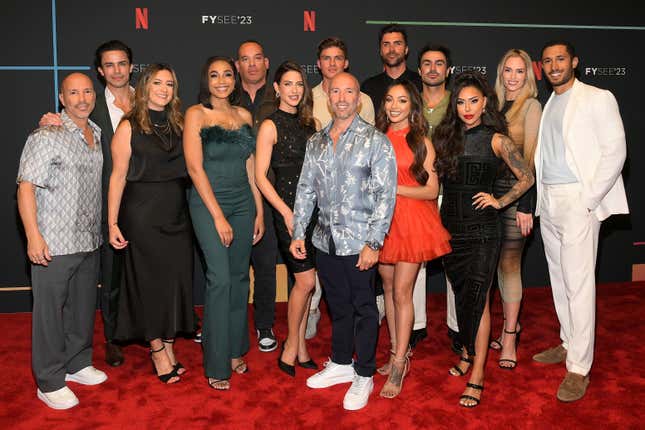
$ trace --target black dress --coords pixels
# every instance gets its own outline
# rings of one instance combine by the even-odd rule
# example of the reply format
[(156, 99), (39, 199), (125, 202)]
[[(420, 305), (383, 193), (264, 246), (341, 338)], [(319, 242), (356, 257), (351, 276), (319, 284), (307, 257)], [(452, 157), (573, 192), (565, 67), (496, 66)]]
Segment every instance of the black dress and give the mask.
[[(297, 114), (291, 114), (279, 109), (266, 118), (274, 122), (277, 132), (277, 141), (273, 148), (270, 167), (275, 178), (274, 187), (277, 193), (289, 208), (294, 209), (296, 192), (306, 150), (306, 144), (309, 137), (315, 132), (315, 128), (302, 126), (299, 122)], [(291, 239), (282, 215), (274, 207), (274, 223), (280, 251), (284, 262), (291, 273), (300, 273), (314, 268), (314, 262), (315, 250), (311, 240), (316, 218), (315, 212), (306, 231), (305, 243), (307, 256), (304, 260), (295, 259), (289, 251)]]
[(443, 258), (445, 271), (454, 291), (460, 341), (467, 349), (470, 356), (475, 354), (474, 344), (489, 289), (496, 271), (500, 246), (501, 230), (498, 211), (491, 207), (480, 210), (474, 208), (472, 197), (479, 192), (492, 193), (494, 184), (503, 160), (496, 157), (491, 146), (491, 141), (495, 131), (485, 126), (481, 125), (466, 131), (465, 136), (464, 153), (458, 158), (458, 169), (456, 178), (445, 178), (443, 184), (443, 199), (441, 209), (442, 222), (452, 236), (451, 243), (453, 252)]
[(192, 296), (193, 264), (193, 249), (192, 230), (186, 199), (187, 175), (183, 153), (181, 137), (171, 130), (163, 112), (150, 111), (152, 123), (162, 125), (153, 127), (153, 134), (146, 134), (133, 126), (131, 142), (131, 157), (119, 215), (119, 225), (125, 239), (129, 241), (124, 253), (124, 264), (122, 272), (115, 338), (120, 340), (131, 339), (143, 339), (147, 341), (157, 338), (174, 338), (177, 332), (191, 332), (194, 328)]

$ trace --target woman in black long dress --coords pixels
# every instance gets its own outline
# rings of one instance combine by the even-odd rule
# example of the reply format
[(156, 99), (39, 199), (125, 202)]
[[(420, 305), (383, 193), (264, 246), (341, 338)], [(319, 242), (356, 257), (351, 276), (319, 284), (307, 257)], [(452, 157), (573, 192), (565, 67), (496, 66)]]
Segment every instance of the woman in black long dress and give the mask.
[(134, 108), (124, 118), (116, 130), (112, 143), (113, 170), (111, 175), (108, 196), (108, 216), (110, 244), (117, 249), (124, 249), (124, 267), (122, 273), (115, 339), (142, 339), (150, 343), (153, 365), (160, 380), (165, 383), (176, 383), (185, 370), (174, 355), (173, 344), (176, 333), (193, 331), (192, 290), (193, 256), (192, 231), (186, 199), (187, 174), (183, 155), (181, 134), (183, 125), (177, 94), (177, 80), (174, 71), (168, 65), (152, 64), (143, 73), (136, 86)]
[[(460, 405), (467, 407), (476, 407), (480, 402), (484, 379), (484, 367), (490, 331), (489, 290), (497, 267), (501, 237), (501, 227), (498, 210), (504, 208), (519, 198), (534, 182), (533, 174), (520, 153), (506, 133), (506, 124), (497, 107), (496, 97), (482, 75), (477, 72), (465, 72), (457, 77), (446, 116), (432, 136), (437, 152), (436, 168), (443, 182), (442, 222), (451, 234), (452, 253), (443, 258), (446, 274), (452, 285), (455, 295), (460, 342), (464, 345), (460, 362), (450, 370), (452, 376), (463, 376), (472, 366), (472, 372), (466, 388), (460, 399)], [(497, 199), (493, 195), (493, 187), (502, 163), (506, 164), (517, 178), (517, 183), (504, 195)]]
[[(315, 285), (314, 252), (311, 236), (314, 223), (310, 223), (306, 240), (307, 256), (304, 260), (296, 260), (289, 251), (293, 226), (293, 211), (297, 186), (305, 154), (307, 140), (316, 131), (317, 125), (312, 113), (313, 109), (313, 101), (310, 89), (299, 65), (293, 62), (287, 61), (279, 66), (275, 73), (274, 84), (279, 108), (263, 122), (259, 128), (256, 147), (256, 181), (259, 189), (273, 207), (275, 228), (281, 253), (289, 271), (295, 277), (295, 283), (290, 293), (288, 305), (288, 336), (283, 346), (283, 351), (278, 360), (279, 368), (291, 376), (295, 376), (295, 366), (296, 362), (302, 367), (316, 369), (317, 365), (312, 361), (306, 348), (305, 335), (309, 306)], [(274, 183), (269, 178), (272, 174), (275, 178)]]

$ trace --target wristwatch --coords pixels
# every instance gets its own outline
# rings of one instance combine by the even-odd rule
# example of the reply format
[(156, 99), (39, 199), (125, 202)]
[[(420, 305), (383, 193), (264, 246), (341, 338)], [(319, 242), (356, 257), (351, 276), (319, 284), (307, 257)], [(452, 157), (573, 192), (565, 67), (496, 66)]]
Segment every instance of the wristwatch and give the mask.
[(379, 251), (382, 247), (382, 244), (375, 240), (371, 240), (373, 241), (366, 241), (365, 244), (371, 249), (375, 251)]

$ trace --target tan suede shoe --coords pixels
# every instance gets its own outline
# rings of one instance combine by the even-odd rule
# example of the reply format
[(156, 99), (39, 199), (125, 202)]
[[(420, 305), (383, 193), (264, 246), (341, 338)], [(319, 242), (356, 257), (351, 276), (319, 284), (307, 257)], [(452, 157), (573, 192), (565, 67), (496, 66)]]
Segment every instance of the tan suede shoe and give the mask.
[(534, 361), (547, 364), (556, 364), (566, 361), (567, 351), (561, 344), (556, 347), (551, 348), (534, 355), (533, 358)]
[(585, 393), (590, 381), (589, 375), (583, 375), (571, 372), (568, 372), (560, 385), (556, 395), (557, 399), (563, 402), (572, 402), (581, 399)]

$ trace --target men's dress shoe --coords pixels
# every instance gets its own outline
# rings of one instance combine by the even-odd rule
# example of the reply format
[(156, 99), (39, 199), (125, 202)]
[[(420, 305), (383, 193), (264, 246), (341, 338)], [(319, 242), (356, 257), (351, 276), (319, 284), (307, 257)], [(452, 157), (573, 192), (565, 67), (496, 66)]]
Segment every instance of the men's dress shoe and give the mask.
[(351, 382), (354, 380), (355, 372), (352, 364), (343, 365), (332, 362), (330, 358), (324, 365), (324, 369), (310, 377), (306, 380), (306, 385), (311, 388), (326, 388), (338, 384)]
[(79, 400), (71, 390), (66, 385), (62, 388), (52, 392), (44, 393), (39, 389), (37, 389), (37, 397), (49, 407), (53, 409), (62, 410), (71, 408), (79, 404)]
[(373, 390), (374, 385), (373, 381), (373, 377), (366, 377), (356, 374), (353, 379), (352, 384), (344, 397), (343, 404), (344, 409), (349, 410), (357, 410), (361, 409), (367, 405), (369, 397)]
[(96, 385), (101, 383), (108, 379), (107, 375), (102, 371), (97, 369), (92, 366), (88, 366), (84, 368), (73, 374), (65, 374), (65, 381), (69, 381), (74, 382), (85, 385)]
[(561, 344), (556, 347), (550, 348), (546, 350), (534, 355), (533, 358), (534, 361), (547, 364), (555, 364), (560, 363), (565, 361), (567, 356), (567, 351)]
[(559, 387), (556, 395), (557, 399), (563, 402), (572, 402), (581, 399), (585, 393), (590, 381), (589, 375), (583, 375), (571, 372), (568, 372)]
[(317, 333), (317, 326), (319, 322), (321, 316), (320, 309), (310, 310), (308, 317), (305, 335), (305, 339), (307, 340), (311, 339), (315, 337)]
[(410, 348), (414, 348), (418, 343), (427, 337), (427, 330), (424, 326), (424, 328), (412, 330), (410, 338), (409, 343)]
[(274, 351), (277, 347), (277, 341), (274, 334), (272, 329), (271, 328), (267, 329), (257, 329), (258, 349), (262, 352), (269, 352)]
[(108, 365), (115, 367), (120, 366), (123, 362), (124, 358), (120, 347), (113, 343), (108, 341), (105, 345), (106, 350), (105, 353), (105, 360)]

